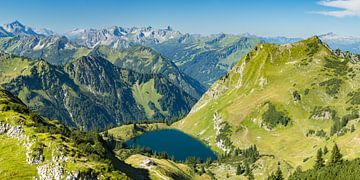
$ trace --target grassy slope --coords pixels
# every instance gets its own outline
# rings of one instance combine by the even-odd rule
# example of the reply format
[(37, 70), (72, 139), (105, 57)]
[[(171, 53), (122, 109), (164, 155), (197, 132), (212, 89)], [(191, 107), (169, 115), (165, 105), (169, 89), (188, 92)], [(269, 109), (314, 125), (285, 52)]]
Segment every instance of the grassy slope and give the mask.
[[(7, 124), (13, 126), (20, 126), (24, 131), (25, 139), (18, 139), (5, 135), (1, 135), (0, 151), (1, 157), (0, 171), (2, 171), (1, 176), (8, 177), (13, 176), (22, 179), (31, 179), (37, 174), (36, 167), (39, 166), (45, 165), (52, 162), (54, 157), (62, 153), (69, 159), (60, 163), (68, 173), (74, 170), (81, 172), (86, 172), (90, 169), (94, 170), (94, 172), (102, 174), (105, 177), (127, 177), (119, 171), (110, 172), (105, 170), (109, 168), (109, 163), (100, 161), (92, 160), (78, 148), (76, 143), (71, 139), (65, 135), (54, 133), (41, 133), (36, 131), (38, 125), (31, 119), (29, 114), (12, 110), (5, 110), (7, 106), (12, 105), (16, 107), (22, 107), (22, 109), (27, 109), (19, 100), (11, 96), (5, 91), (1, 90), (0, 95), (0, 109), (2, 109), (0, 113), (0, 120), (2, 124)], [(44, 144), (43, 153), (45, 161), (37, 165), (30, 165), (26, 163), (26, 151), (27, 153), (26, 144), (27, 139), (35, 144)], [(48, 126), (55, 126), (59, 128), (63, 126), (56, 121), (45, 120)], [(31, 149), (37, 147), (32, 144)]]
[(133, 85), (132, 90), (134, 97), (137, 103), (143, 106), (148, 118), (152, 118), (155, 113), (153, 109), (152, 110), (148, 103), (153, 103), (158, 110), (163, 114), (166, 114), (166, 112), (162, 110), (159, 101), (162, 97), (162, 95), (158, 93), (154, 86), (155, 84), (154, 79), (152, 79), (147, 82), (143, 84), (141, 84), (137, 83)]
[[(125, 162), (132, 165), (133, 167), (140, 168), (144, 168), (149, 170), (151, 180), (152, 179), (191, 179), (194, 172), (187, 165), (178, 163), (175, 163), (169, 160), (163, 159), (150, 158), (142, 155), (133, 155), (128, 158), (127, 158)], [(155, 166), (149, 166), (149, 167), (142, 165), (143, 162), (147, 160), (147, 159), (151, 159), (155, 162)]]
[[(360, 153), (360, 149), (354, 143), (358, 135), (354, 132), (338, 138), (332, 137), (328, 139), (317, 137), (306, 137), (305, 133), (310, 129), (318, 130), (323, 128), (328, 134), (333, 120), (317, 120), (309, 118), (315, 106), (330, 106), (337, 111), (339, 118), (350, 112), (345, 109), (349, 107), (358, 108), (348, 103), (348, 93), (358, 89), (360, 80), (358, 76), (349, 79), (349, 74), (341, 75), (323, 67), (328, 62), (324, 58), (336, 59), (336, 66), (342, 63), (345, 59), (334, 56), (328, 48), (320, 43), (318, 39), (316, 37), (289, 45), (282, 45), (260, 44), (246, 57), (242, 58), (238, 64), (225, 76), (214, 84), (211, 88), (194, 107), (192, 113), (173, 126), (207, 141), (214, 150), (222, 152), (215, 144), (215, 134), (213, 119), (214, 114), (218, 112), (224, 121), (228, 122), (231, 127), (231, 140), (234, 146), (243, 148), (255, 143), (262, 154), (273, 154), (278, 158), (284, 160), (294, 167), (301, 165), (305, 170), (313, 165), (313, 158), (305, 162), (303, 160), (313, 156), (318, 148), (325, 146), (332, 147), (332, 141), (337, 141), (344, 153), (346, 158), (353, 158)], [(271, 131), (266, 130), (260, 126), (264, 109), (264, 102), (272, 102), (278, 109), (288, 114), (292, 121), (289, 127), (279, 127)], [(326, 93), (325, 87), (318, 84), (332, 78), (338, 78), (343, 80), (339, 93), (335, 94), (336, 98)], [(293, 91), (298, 91), (302, 98), (298, 103), (294, 101), (292, 95)], [(358, 71), (359, 65), (348, 62), (347, 66)], [(310, 47), (314, 45), (318, 46), (313, 52)], [(305, 90), (309, 88), (309, 92), (306, 96)], [(241, 66), (246, 61), (243, 70)]]
[(107, 130), (107, 132), (111, 135), (116, 139), (124, 141), (128, 140), (132, 138), (140, 135), (144, 133), (145, 132), (152, 131), (160, 129), (165, 129), (170, 127), (163, 123), (153, 123), (151, 124), (136, 124), (137, 128), (138, 129), (134, 129), (134, 125), (133, 124), (120, 126), (118, 127)]
[[(14, 57), (10, 55), (0, 53), (0, 59), (1, 63), (0, 70), (0, 81), (7, 81), (21, 74), (29, 74), (29, 67), (31, 67), (33, 63), (30, 61), (26, 59), (19, 57)], [(11, 61), (10, 61), (7, 59), (11, 59)]]
[(20, 145), (16, 139), (12, 138), (10, 138), (4, 135), (0, 135), (0, 170), (0, 179), (5, 179), (10, 177), (13, 179), (33, 179), (33, 177), (37, 175), (37, 173), (36, 166), (27, 164), (26, 159), (26, 149), (25, 147)]

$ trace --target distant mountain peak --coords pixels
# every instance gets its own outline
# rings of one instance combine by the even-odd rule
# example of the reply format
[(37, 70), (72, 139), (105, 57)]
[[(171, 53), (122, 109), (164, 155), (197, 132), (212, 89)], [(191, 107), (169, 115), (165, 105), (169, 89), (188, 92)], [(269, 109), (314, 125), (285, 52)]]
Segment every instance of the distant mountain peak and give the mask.
[(55, 32), (50, 29), (46, 28), (35, 28), (32, 30), (38, 34), (47, 36), (51, 36), (56, 34)]
[(16, 20), (12, 22), (7, 24), (7, 25), (16, 26), (25, 27), (22, 23), (17, 20)]
[(37, 33), (33, 31), (33, 29), (24, 25), (17, 20), (16, 20), (12, 22), (4, 25), (3, 27), (6, 31), (15, 35), (37, 35)]

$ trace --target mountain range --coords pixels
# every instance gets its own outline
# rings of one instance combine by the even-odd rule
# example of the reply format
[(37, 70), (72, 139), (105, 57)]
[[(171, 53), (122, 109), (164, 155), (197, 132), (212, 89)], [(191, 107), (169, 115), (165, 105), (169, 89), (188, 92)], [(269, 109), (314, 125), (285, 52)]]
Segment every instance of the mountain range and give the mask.
[[(249, 34), (235, 35), (223, 33), (219, 34), (206, 36), (193, 34), (182, 33), (169, 27), (162, 29), (158, 29), (151, 27), (136, 28), (138, 27), (129, 28), (114, 26), (108, 28), (98, 29), (77, 29), (67, 32), (62, 35), (46, 28), (33, 28), (23, 25), (18, 20), (0, 27), (0, 50), (16, 55), (32, 58), (41, 58), (53, 64), (64, 64), (87, 53), (98, 46), (106, 46), (112, 49), (116, 49), (123, 50), (131, 47), (140, 45), (152, 48), (177, 65), (180, 70), (193, 79), (201, 83), (206, 89), (235, 65), (238, 59), (245, 55), (248, 52), (259, 42), (265, 42), (279, 44), (285, 44), (295, 42), (302, 38), (272, 37), (262, 37)], [(332, 33), (318, 36), (324, 41), (329, 44), (331, 48), (336, 49), (347, 50), (355, 53), (359, 52), (359, 46), (360, 38), (340, 36)]]

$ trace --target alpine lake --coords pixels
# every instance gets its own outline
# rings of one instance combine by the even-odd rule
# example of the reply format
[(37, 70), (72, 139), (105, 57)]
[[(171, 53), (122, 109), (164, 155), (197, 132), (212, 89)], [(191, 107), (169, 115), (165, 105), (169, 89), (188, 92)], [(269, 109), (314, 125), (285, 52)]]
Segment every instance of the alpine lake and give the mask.
[(175, 129), (162, 129), (164, 130), (159, 130), (147, 132), (141, 135), (127, 141), (126, 144), (131, 147), (136, 147), (138, 146), (151, 149), (153, 151), (159, 153), (163, 152), (168, 153), (169, 157), (173, 156), (176, 160), (181, 161), (185, 161), (189, 157), (195, 157), (200, 160), (205, 161), (209, 158), (213, 160), (217, 159), (216, 155), (209, 147), (199, 140), (180, 131)]

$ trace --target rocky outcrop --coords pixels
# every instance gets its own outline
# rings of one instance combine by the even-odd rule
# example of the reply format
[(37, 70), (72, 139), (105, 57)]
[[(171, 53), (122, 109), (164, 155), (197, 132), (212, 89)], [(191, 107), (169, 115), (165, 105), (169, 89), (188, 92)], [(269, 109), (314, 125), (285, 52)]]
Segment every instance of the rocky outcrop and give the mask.
[(11, 126), (10, 124), (4, 123), (0, 121), (0, 135), (5, 134), (10, 137), (19, 139), (20, 140), (25, 138), (25, 136), (23, 128), (20, 126)]
[(228, 153), (231, 151), (231, 147), (228, 146), (228, 145), (230, 142), (229, 138), (227, 136), (227, 132), (223, 132), (226, 131), (226, 127), (227, 123), (223, 122), (223, 120), (219, 113), (216, 112), (213, 116), (214, 126), (214, 127), (216, 134), (216, 146), (221, 149), (225, 152)]
[(88, 179), (97, 179), (97, 175), (91, 171), (85, 172), (86, 173), (77, 171), (69, 172), (66, 171), (62, 164), (68, 160), (68, 158), (62, 151), (57, 148), (52, 153), (52, 160), (45, 160), (43, 153), (44, 144), (35, 140), (37, 139), (32, 139), (25, 134), (22, 126), (14, 126), (0, 121), (0, 135), (5, 135), (14, 138), (18, 139), (20, 143), (22, 143), (26, 148), (26, 163), (31, 164), (37, 165), (38, 176), (34, 179), (41, 180), (58, 180), (65, 179), (69, 180)]
[(238, 88), (242, 87), (243, 73), (245, 69), (246, 63), (246, 61), (243, 61), (241, 65), (237, 67), (236, 67), (235, 71), (238, 75), (239, 73), (239, 76), (238, 81), (236, 85), (236, 89), (240, 89)]
[(62, 179), (65, 172), (64, 168), (58, 163), (49, 163), (37, 167), (38, 173), (38, 180), (51, 180), (53, 179), (58, 180)]
[(44, 160), (43, 151), (42, 147), (32, 147), (35, 145), (34, 141), (31, 141), (29, 137), (26, 136), (22, 127), (20, 126), (13, 126), (9, 124), (5, 123), (4, 123), (0, 121), (0, 135), (6, 135), (10, 137), (15, 138), (23, 142), (23, 143), (26, 148), (26, 155), (27, 159), (26, 160), (28, 164), (39, 164), (43, 162)]
[(27, 163), (30, 164), (39, 164), (43, 162), (44, 162), (45, 158), (43, 154), (43, 148), (44, 148), (43, 144), (38, 144), (33, 141), (31, 142), (28, 138), (25, 144), (25, 145), (27, 149), (26, 155), (27, 159)]
[(320, 113), (312, 116), (313, 119), (318, 120), (327, 120), (332, 119), (332, 112), (328, 111), (324, 111)]

